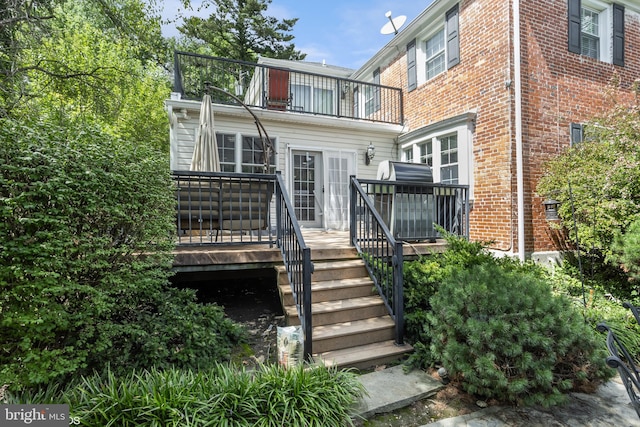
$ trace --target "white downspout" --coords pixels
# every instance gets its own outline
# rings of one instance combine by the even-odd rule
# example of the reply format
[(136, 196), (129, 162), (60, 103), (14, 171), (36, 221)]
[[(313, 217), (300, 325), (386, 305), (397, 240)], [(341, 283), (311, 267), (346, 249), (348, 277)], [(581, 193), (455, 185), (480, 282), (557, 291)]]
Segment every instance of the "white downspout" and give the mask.
[(515, 127), (516, 149), (517, 198), (518, 250), (518, 256), (521, 261), (525, 261), (525, 241), (524, 218), (524, 194), (523, 171), (522, 123), (522, 92), (521, 69), (521, 48), (520, 39), (521, 35), (520, 22), (520, 0), (513, 0), (514, 40), (513, 46), (514, 50), (514, 72), (515, 94)]

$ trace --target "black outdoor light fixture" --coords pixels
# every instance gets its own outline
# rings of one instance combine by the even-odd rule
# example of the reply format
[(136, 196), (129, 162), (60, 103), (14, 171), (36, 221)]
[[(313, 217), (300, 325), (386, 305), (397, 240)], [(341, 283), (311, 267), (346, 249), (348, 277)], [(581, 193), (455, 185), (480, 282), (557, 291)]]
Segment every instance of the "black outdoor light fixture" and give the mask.
[(558, 215), (558, 208), (560, 203), (556, 200), (548, 198), (543, 203), (545, 212), (545, 216), (547, 221), (556, 221), (560, 219)]

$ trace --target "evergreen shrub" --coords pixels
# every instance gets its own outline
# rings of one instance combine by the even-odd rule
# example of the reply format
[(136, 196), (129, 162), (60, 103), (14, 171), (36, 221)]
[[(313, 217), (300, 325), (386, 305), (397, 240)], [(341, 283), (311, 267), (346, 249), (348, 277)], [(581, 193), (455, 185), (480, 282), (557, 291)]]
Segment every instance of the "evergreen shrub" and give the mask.
[(448, 370), (451, 378), (459, 382), (462, 388), (475, 395), (510, 403), (552, 405), (563, 401), (565, 392), (572, 390), (591, 390), (614, 372), (605, 366), (606, 350), (603, 339), (585, 319), (569, 297), (554, 292), (548, 272), (541, 267), (509, 258), (495, 258), (485, 249), (486, 243), (470, 242), (461, 237), (447, 236), (448, 250), (418, 261), (405, 263), (406, 338), (413, 343), (415, 350), (408, 362), (414, 366), (427, 367), (441, 364)]
[(433, 336), (430, 349), (433, 357), (440, 360), (452, 376), (460, 379), (465, 390), (473, 394), (512, 403), (552, 405), (563, 402), (567, 391), (592, 389), (611, 374), (605, 365), (606, 351), (592, 327), (586, 324), (580, 312), (565, 297), (553, 295), (549, 286), (545, 281), (533, 275), (504, 269), (494, 264), (488, 263), (456, 272), (444, 281), (431, 299), (432, 309), (429, 319)]
[(111, 137), (89, 125), (69, 129), (41, 123), (27, 125), (4, 119), (0, 123), (0, 289), (0, 385), (9, 384), (14, 389), (67, 381), (75, 375), (104, 370), (108, 364), (116, 373), (136, 368), (179, 366), (203, 366), (228, 357), (233, 343), (242, 337), (240, 328), (224, 317), (220, 307), (198, 305), (193, 291), (176, 290), (170, 286), (175, 210), (172, 185), (165, 156), (151, 148)]

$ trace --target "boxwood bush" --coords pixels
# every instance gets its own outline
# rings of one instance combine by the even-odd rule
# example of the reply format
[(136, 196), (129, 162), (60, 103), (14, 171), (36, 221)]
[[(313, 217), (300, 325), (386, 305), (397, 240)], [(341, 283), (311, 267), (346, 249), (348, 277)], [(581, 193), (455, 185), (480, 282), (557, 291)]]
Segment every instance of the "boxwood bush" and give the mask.
[(573, 390), (591, 391), (614, 372), (605, 366), (606, 352), (602, 339), (568, 297), (553, 292), (545, 271), (531, 264), (523, 264), (511, 259), (497, 259), (484, 250), (481, 243), (470, 243), (461, 238), (449, 237), (450, 246), (446, 253), (410, 264), (407, 269), (407, 331), (417, 350), (410, 360), (415, 365), (426, 366), (443, 365), (466, 391), (484, 398), (519, 404), (556, 404), (565, 400), (565, 392)]
[(192, 291), (177, 290), (170, 287), (175, 212), (172, 185), (165, 155), (147, 147), (114, 138), (88, 125), (68, 129), (40, 123), (26, 125), (3, 119), (0, 123), (0, 289), (0, 385), (10, 384), (13, 389), (66, 381), (74, 375), (103, 370), (108, 363), (117, 373), (135, 367), (204, 366), (227, 357), (234, 342), (242, 337), (241, 329), (225, 318), (220, 307), (198, 305)]

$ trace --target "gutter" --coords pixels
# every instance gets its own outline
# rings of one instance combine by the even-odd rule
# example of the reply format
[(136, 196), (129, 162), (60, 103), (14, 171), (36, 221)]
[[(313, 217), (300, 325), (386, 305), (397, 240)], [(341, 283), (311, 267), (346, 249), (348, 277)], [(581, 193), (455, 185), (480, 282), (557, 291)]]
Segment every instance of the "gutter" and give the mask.
[(517, 217), (518, 239), (518, 256), (521, 261), (525, 261), (525, 241), (524, 218), (524, 194), (523, 171), (522, 120), (522, 89), (521, 66), (521, 45), (520, 40), (521, 36), (520, 21), (520, 0), (513, 0), (514, 41), (513, 45), (514, 51), (514, 72), (515, 94), (515, 128), (516, 150), (517, 200)]

